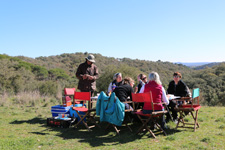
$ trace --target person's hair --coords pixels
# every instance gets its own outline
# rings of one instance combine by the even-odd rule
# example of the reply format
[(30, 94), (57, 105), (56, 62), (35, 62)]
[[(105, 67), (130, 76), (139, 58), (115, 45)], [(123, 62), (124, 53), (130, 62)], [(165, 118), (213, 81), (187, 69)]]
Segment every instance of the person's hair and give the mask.
[(145, 77), (147, 76), (143, 74), (139, 74), (138, 77), (142, 80), (144, 80), (144, 76)]
[(129, 77), (125, 77), (123, 81), (123, 84), (130, 84), (132, 81), (134, 84), (134, 80), (133, 79)]
[(149, 81), (155, 81), (157, 84), (162, 85), (161, 80), (160, 82), (160, 78), (157, 72), (151, 72), (149, 75)]
[(183, 78), (182, 77), (181, 73), (177, 72), (174, 72), (173, 76), (179, 76), (179, 78)]
[(120, 73), (116, 73), (115, 75), (114, 73), (113, 80), (116, 80), (119, 75), (122, 77), (122, 74)]

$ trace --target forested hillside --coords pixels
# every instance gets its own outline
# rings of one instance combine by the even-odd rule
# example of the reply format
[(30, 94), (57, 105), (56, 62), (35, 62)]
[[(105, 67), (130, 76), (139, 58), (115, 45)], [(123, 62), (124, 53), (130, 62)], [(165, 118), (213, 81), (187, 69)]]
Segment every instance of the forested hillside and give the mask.
[[(0, 94), (2, 95), (6, 93), (11, 94), (17, 94), (21, 92), (37, 91), (42, 95), (47, 95), (59, 98), (62, 94), (63, 87), (76, 87), (78, 82), (75, 76), (76, 70), (79, 64), (85, 61), (85, 57), (87, 57), (88, 53), (74, 53), (72, 54), (63, 54), (55, 56), (33, 58), (23, 57), (24, 56), (13, 57), (5, 55), (0, 55)], [(168, 84), (172, 79), (173, 72), (178, 71), (182, 73), (183, 79), (191, 89), (199, 87), (201, 91), (201, 103), (207, 105), (225, 105), (225, 63), (221, 63), (210, 68), (208, 67), (201, 70), (195, 70), (187, 67), (181, 64), (174, 64), (169, 62), (157, 61), (157, 62), (135, 59), (135, 60), (127, 58), (119, 59), (109, 57), (105, 57), (100, 54), (94, 54), (98, 68), (100, 73), (100, 77), (97, 81), (97, 88), (98, 92), (102, 91), (106, 91), (109, 84), (112, 80), (113, 75), (117, 72), (121, 72), (124, 76), (129, 76), (136, 80), (138, 74), (143, 73), (147, 75), (152, 71), (158, 72), (165, 88), (167, 88)]]

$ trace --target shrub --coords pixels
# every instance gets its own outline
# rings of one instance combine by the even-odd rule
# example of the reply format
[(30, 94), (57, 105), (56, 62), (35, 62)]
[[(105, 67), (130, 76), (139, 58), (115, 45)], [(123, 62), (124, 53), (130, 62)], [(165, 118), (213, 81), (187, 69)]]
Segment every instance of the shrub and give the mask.
[(45, 81), (47, 82), (42, 82), (39, 88), (40, 94), (43, 95), (49, 95), (50, 96), (51, 95), (56, 96), (57, 94), (58, 86), (55, 82), (51, 81)]

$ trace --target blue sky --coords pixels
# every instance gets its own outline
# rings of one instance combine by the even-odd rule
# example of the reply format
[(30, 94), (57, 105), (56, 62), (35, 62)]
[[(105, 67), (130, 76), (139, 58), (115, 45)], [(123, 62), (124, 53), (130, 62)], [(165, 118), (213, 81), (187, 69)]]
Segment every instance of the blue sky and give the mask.
[(63, 53), (73, 53), (80, 52), (99, 53), (104, 56), (119, 58), (128, 58), (155, 61), (159, 60), (163, 61), (178, 62), (218, 62), (225, 61), (225, 0), (68, 0), (64, 1), (60, 0), (0, 0), (0, 54), (6, 54), (10, 56), (16, 56), (21, 55), (34, 58), (41, 56), (46, 56), (59, 55)]

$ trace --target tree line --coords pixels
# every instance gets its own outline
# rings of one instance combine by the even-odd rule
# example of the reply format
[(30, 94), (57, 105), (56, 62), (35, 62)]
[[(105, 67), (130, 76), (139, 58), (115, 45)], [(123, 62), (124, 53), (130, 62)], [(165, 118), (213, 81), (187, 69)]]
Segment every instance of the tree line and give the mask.
[[(32, 58), (21, 56), (13, 57), (6, 55), (0, 55), (0, 94), (8, 93), (11, 94), (17, 94), (21, 92), (32, 91), (39, 91), (41, 95), (47, 95), (56, 97), (62, 94), (64, 87), (77, 87), (78, 81), (75, 75), (76, 70), (79, 64), (85, 61), (85, 57), (87, 57), (89, 53), (85, 53), (62, 54), (55, 56)], [(143, 73), (147, 75), (152, 71), (158, 72), (162, 81), (164, 87), (167, 89), (169, 83), (172, 79), (173, 72), (181, 72), (183, 76), (182, 79), (187, 85), (191, 89), (199, 87), (201, 91), (201, 103), (205, 105), (214, 106), (218, 105), (223, 107), (225, 104), (225, 63), (219, 63), (212, 67), (205, 67), (204, 69), (196, 70), (190, 68), (181, 64), (174, 64), (170, 62), (164, 62), (159, 60), (155, 62), (143, 60), (125, 58), (119, 59), (111, 57), (106, 57), (99, 54), (94, 54), (96, 60), (96, 64), (99, 68), (100, 76), (97, 82), (97, 92), (103, 91), (107, 91), (108, 86), (111, 81), (114, 74), (120, 71), (124, 77), (128, 76), (137, 81), (137, 74)]]

